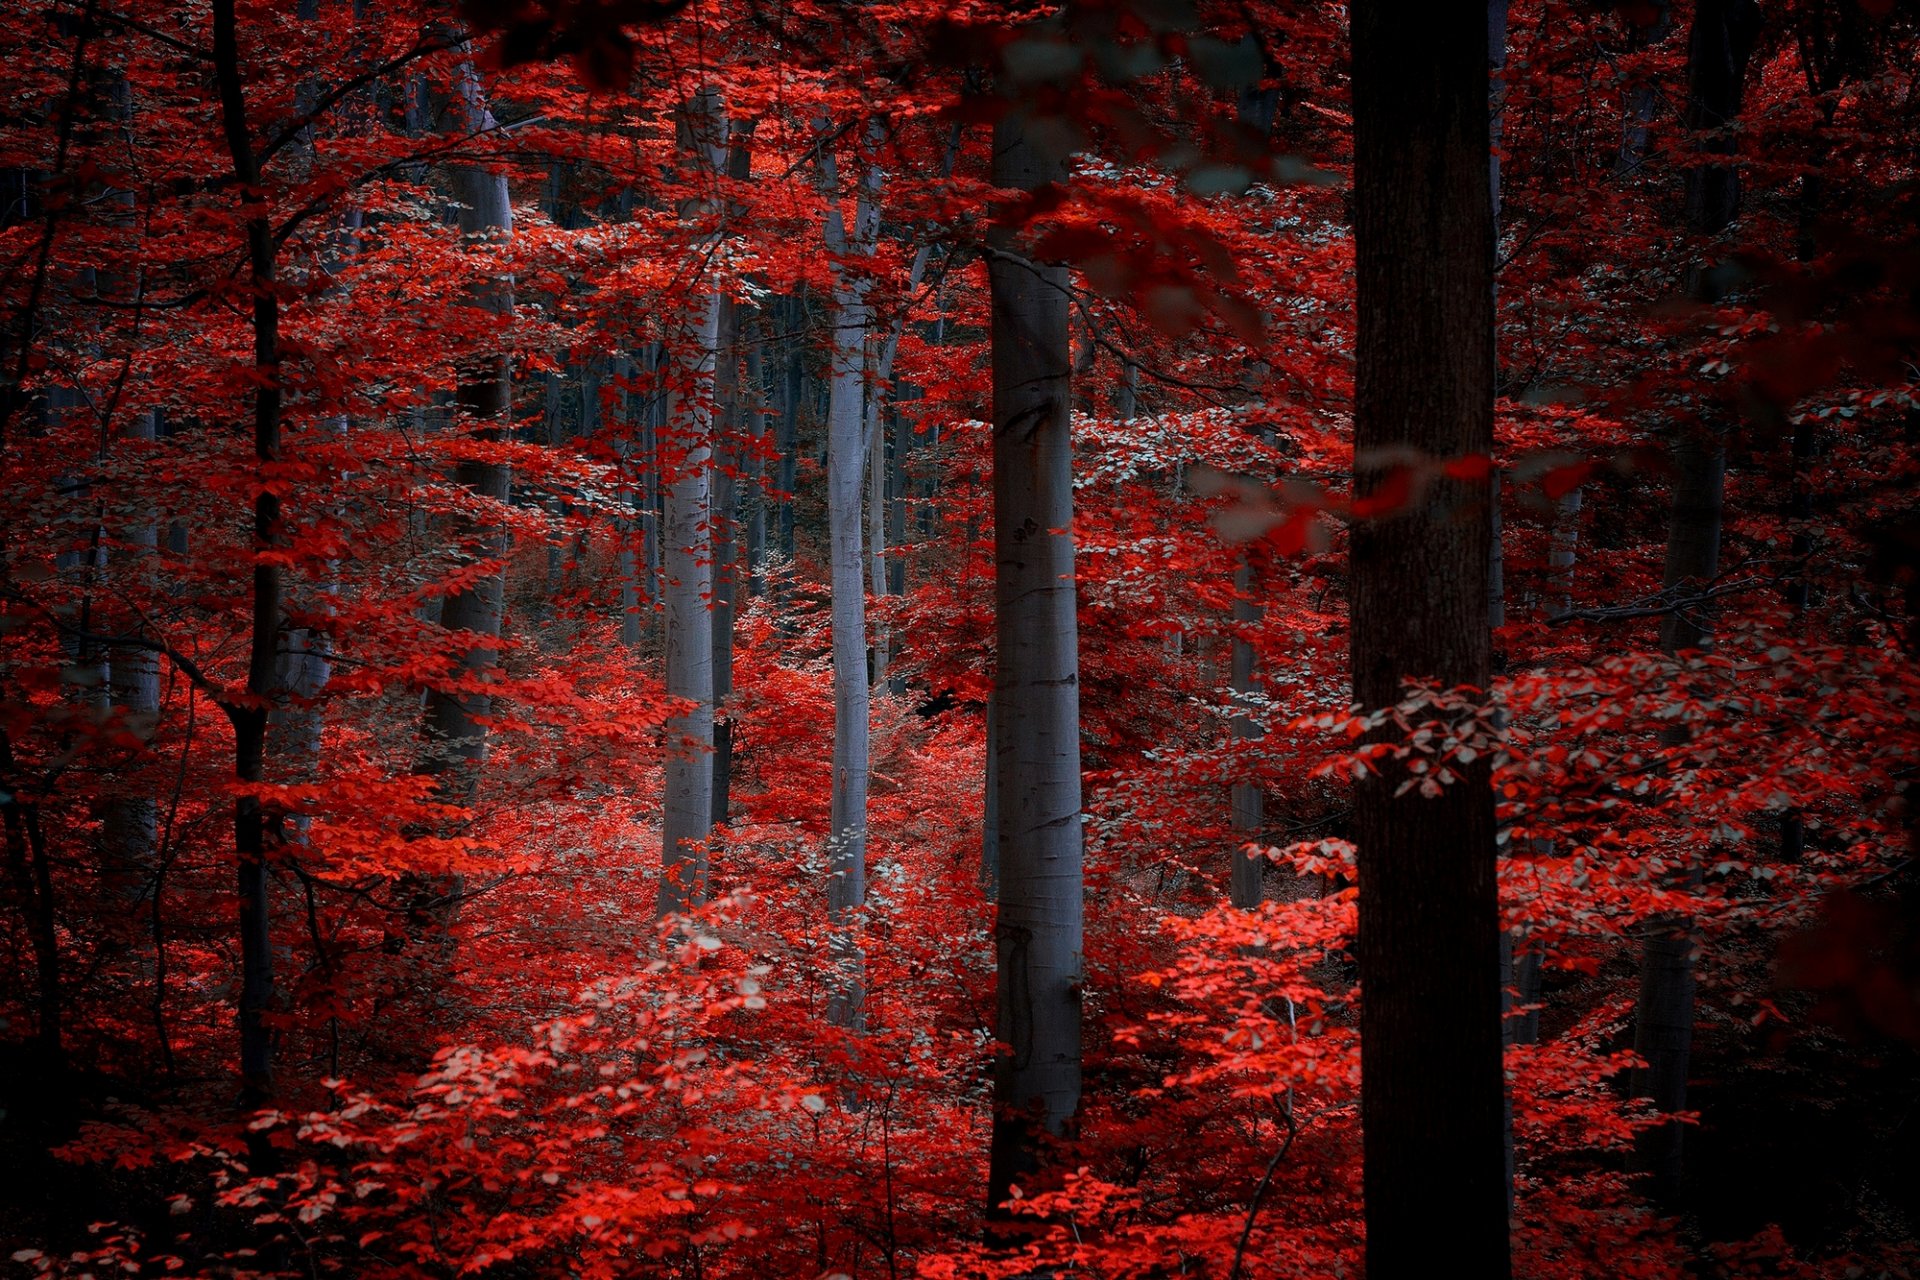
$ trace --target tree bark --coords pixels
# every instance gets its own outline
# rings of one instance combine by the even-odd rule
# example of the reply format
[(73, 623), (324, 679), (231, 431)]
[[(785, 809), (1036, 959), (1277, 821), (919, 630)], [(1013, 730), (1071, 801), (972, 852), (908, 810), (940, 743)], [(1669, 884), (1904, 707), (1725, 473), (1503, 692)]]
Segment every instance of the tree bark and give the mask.
[[(999, 885), (996, 929), (997, 1038), (1002, 1048), (995, 1065), (988, 1212), (999, 1215), (1013, 1188), (1042, 1172), (1047, 1139), (1069, 1131), (1080, 1103), (1083, 883), (1076, 600), (1074, 565), (1068, 269), (994, 256), (989, 260), (996, 583), (995, 755)], [(999, 188), (1033, 192), (1065, 178), (1064, 164), (1028, 137), (1023, 120), (1013, 114), (995, 125), (991, 180)], [(991, 246), (1004, 252), (1013, 244), (1009, 228), (991, 231)]]
[[(1255, 691), (1255, 652), (1246, 631), (1259, 622), (1262, 612), (1252, 595), (1252, 569), (1246, 550), (1240, 552), (1234, 570), (1233, 634), (1231, 657), (1231, 687), (1240, 708), (1231, 720), (1230, 733), (1236, 741), (1250, 741), (1260, 736), (1260, 725), (1244, 712), (1248, 701)], [(1241, 778), (1230, 785), (1231, 823), (1235, 839), (1230, 872), (1230, 899), (1233, 905), (1248, 910), (1261, 904), (1266, 858), (1245, 851), (1261, 830), (1264, 819), (1264, 793), (1258, 784)]]
[[(1356, 784), (1354, 824), (1358, 855), (1362, 1078), (1368, 1276), (1373, 1280), (1431, 1275), (1432, 1223), (1446, 1223), (1450, 1265), (1479, 1278), (1508, 1276), (1499, 929), (1490, 757), (1485, 750), (1434, 797), (1400, 786), (1414, 776), (1389, 763)], [(1357, 307), (1356, 493), (1370, 495), (1391, 473), (1390, 450), (1447, 458), (1491, 454), (1494, 385), (1492, 212), (1489, 187), (1490, 126), (1485, 15), (1453, 7), (1408, 8), (1370, 0), (1352, 7)], [(1409, 508), (1356, 523), (1351, 540), (1352, 658), (1355, 698), (1365, 711), (1396, 705), (1406, 678), (1428, 678), (1484, 696), (1490, 685), (1489, 583), (1491, 524), (1489, 483), (1441, 479)]]
[(830, 831), (827, 856), (831, 967), (827, 1017), (836, 1025), (859, 1031), (863, 1024), (863, 959), (856, 937), (857, 915), (864, 903), (869, 770), (870, 698), (862, 492), (869, 448), (865, 374), (866, 342), (872, 319), (866, 259), (871, 253), (878, 218), (863, 181), (851, 235), (841, 210), (835, 158), (828, 147), (820, 164), (821, 188), (827, 203), (823, 239), (833, 262), (834, 283), (828, 315), (831, 336), (827, 451), (831, 624), (835, 711)]
[[(662, 823), (662, 877), (656, 905), (659, 916), (688, 910), (706, 901), (708, 872), (707, 848), (713, 813), (714, 651), (709, 605), (712, 589), (712, 449), (714, 430), (714, 384), (720, 336), (722, 295), (716, 286), (695, 294), (683, 316), (678, 355), (683, 367), (668, 405), (673, 436), (672, 467), (665, 467), (662, 548), (665, 611), (666, 693), (683, 707), (668, 720)], [(695, 177), (722, 173), (726, 160), (726, 120), (717, 90), (705, 87), (679, 109), (678, 129), (683, 161)], [(682, 211), (683, 217), (700, 217), (704, 202), (690, 199)]]
[[(715, 435), (714, 496), (715, 518), (713, 522), (714, 556), (713, 618), (715, 724), (714, 729), (712, 825), (724, 826), (729, 818), (732, 765), (732, 722), (726, 706), (732, 695), (736, 598), (743, 560), (740, 534), (738, 473), (742, 456), (743, 397), (740, 384), (742, 304), (730, 297), (722, 297), (716, 348), (715, 399), (719, 422)], [(727, 173), (731, 180), (745, 183), (751, 176), (751, 140), (757, 123), (749, 119), (733, 127), (728, 140)]]
[[(281, 500), (270, 485), (261, 485), (254, 501), (251, 621), (245, 703), (226, 707), (235, 734), (235, 777), (241, 788), (233, 809), (242, 969), (238, 1014), (241, 1102), (250, 1107), (263, 1103), (272, 1094), (272, 1038), (265, 1016), (274, 999), (269, 910), (266, 813), (256, 789), (266, 781), (265, 741), (282, 620), (282, 570), (275, 552), (283, 540)], [(252, 434), (256, 463), (263, 471), (280, 461), (282, 411), (276, 242), (266, 205), (258, 205), (245, 221), (254, 363)], [(213, 58), (223, 132), (234, 179), (242, 191), (258, 187), (261, 177), (250, 137), (233, 0), (212, 0)]]

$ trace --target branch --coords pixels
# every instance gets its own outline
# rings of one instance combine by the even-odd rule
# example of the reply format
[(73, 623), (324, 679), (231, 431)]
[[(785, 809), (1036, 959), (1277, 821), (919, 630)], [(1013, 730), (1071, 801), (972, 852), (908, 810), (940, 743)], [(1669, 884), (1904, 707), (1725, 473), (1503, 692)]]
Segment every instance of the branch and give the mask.
[(1298, 1134), (1298, 1128), (1290, 1107), (1281, 1109), (1280, 1115), (1286, 1129), (1285, 1140), (1269, 1162), (1251, 1197), (1242, 1233), (1236, 1245), (1233, 1262), (1227, 1280), (1239, 1280), (1242, 1270), (1245, 1252), (1266, 1192), (1276, 1171), (1289, 1152)]
[(84, 644), (115, 648), (137, 649), (162, 655), (232, 720), (243, 711), (223, 688), (209, 677), (197, 663), (165, 640), (142, 635), (115, 635), (98, 633), (66, 621), (50, 608), (33, 600), (14, 587), (0, 588), (0, 596), (16, 601), (37, 613), (60, 632)]
[(388, 60), (367, 69), (341, 82), (320, 97), (312, 107), (284, 125), (262, 149), (256, 158), (256, 166), (262, 170), (271, 158), (314, 124), (350, 93), (367, 84), (384, 77), (413, 61), (455, 47), (456, 42), (442, 39), (423, 41)]
[(1693, 587), (1693, 583), (1681, 583), (1629, 604), (1572, 609), (1547, 619), (1548, 626), (1562, 626), (1575, 621), (1620, 621), (1650, 618), (1685, 612), (1723, 597), (1779, 586), (1786, 579), (1755, 575), (1730, 581), (1716, 579), (1705, 588), (1683, 595), (1679, 593)]

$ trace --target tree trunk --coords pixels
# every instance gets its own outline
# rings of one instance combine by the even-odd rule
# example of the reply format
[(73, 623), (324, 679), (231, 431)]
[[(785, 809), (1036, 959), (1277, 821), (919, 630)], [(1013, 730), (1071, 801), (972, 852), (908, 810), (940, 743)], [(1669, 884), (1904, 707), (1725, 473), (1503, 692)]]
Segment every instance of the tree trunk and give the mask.
[(713, 546), (711, 613), (714, 709), (711, 825), (722, 826), (728, 821), (732, 764), (731, 721), (726, 707), (732, 692), (736, 584), (739, 560), (737, 466), (739, 458), (739, 355), (740, 305), (735, 299), (722, 297), (717, 331), (714, 393), (716, 418), (713, 436), (711, 539)]
[[(1634, 1050), (1647, 1064), (1631, 1072), (1631, 1095), (1649, 1099), (1662, 1113), (1685, 1109), (1694, 1011), (1694, 954), (1699, 941), (1687, 918), (1672, 915), (1650, 918), (1643, 927), (1640, 983), (1635, 1014)], [(1685, 591), (1689, 585), (1710, 582), (1718, 573), (1725, 449), (1718, 437), (1690, 437), (1679, 442), (1674, 449), (1676, 476), (1664, 576), (1667, 589)], [(1649, 1189), (1657, 1199), (1671, 1199), (1678, 1191), (1681, 1177), (1684, 1126), (1673, 1121), (1640, 1133), (1629, 1169), (1649, 1176)], [(1701, 647), (1710, 640), (1703, 612), (1674, 612), (1662, 618), (1661, 645), (1669, 653)], [(1678, 876), (1682, 887), (1696, 887), (1703, 881), (1701, 864), (1692, 861)], [(1687, 730), (1677, 726), (1665, 739), (1671, 746), (1685, 743)]]
[[(425, 697), (417, 774), (434, 778), (436, 800), (462, 806), (472, 799), (486, 755), (491, 696), (470, 686), (487, 681), (499, 660), (498, 645), (504, 610), (506, 532), (483, 519), (460, 521), (453, 535), (472, 559), (501, 562), (493, 572), (446, 596), (438, 620), (461, 657), (456, 678), (470, 685), (462, 690), (430, 689)], [(473, 355), (461, 361), (456, 390), (458, 408), (479, 441), (508, 439), (512, 430), (512, 376), (510, 356), (504, 352)], [(457, 205), (457, 227), (469, 243), (510, 240), (514, 231), (511, 199), (505, 172), (468, 163), (449, 167), (449, 190)], [(462, 886), (457, 875), (408, 876), (401, 890), (408, 900), (410, 932), (443, 936), (456, 913)], [(472, 60), (463, 58), (455, 74), (454, 95), (446, 115), (446, 129), (459, 136), (496, 128)], [(510, 469), (503, 463), (467, 458), (455, 464), (454, 480), (475, 496), (504, 508), (510, 497)], [(515, 303), (511, 277), (486, 280), (470, 289), (469, 303), (497, 315), (511, 315)]]
[(1575, 487), (1556, 500), (1554, 521), (1551, 532), (1548, 561), (1550, 582), (1554, 593), (1554, 604), (1549, 613), (1550, 617), (1562, 616), (1572, 611), (1574, 603), (1575, 571), (1577, 567), (1581, 513), (1583, 505), (1583, 488)]
[[(1505, 1179), (1499, 924), (1489, 752), (1484, 750), (1434, 797), (1399, 788), (1411, 776), (1390, 762), (1355, 785), (1354, 827), (1358, 852), (1363, 1117), (1368, 1276), (1372, 1280), (1431, 1275), (1432, 1223), (1446, 1223), (1450, 1265), (1479, 1278), (1509, 1275)], [(1492, 212), (1489, 187), (1490, 126), (1485, 15), (1446, 7), (1408, 8), (1373, 0), (1352, 7), (1357, 308), (1356, 493), (1371, 494), (1392, 472), (1384, 454), (1411, 449), (1437, 459), (1491, 454), (1494, 386)], [(1351, 538), (1352, 657), (1355, 699), (1366, 711), (1395, 705), (1407, 677), (1484, 692), (1490, 686), (1489, 583), (1492, 493), (1489, 483), (1440, 479), (1411, 508), (1356, 523)]]
[[(722, 297), (718, 287), (694, 296), (684, 315), (679, 357), (683, 366), (669, 408), (675, 447), (662, 453), (675, 459), (663, 480), (665, 494), (662, 539), (665, 615), (666, 693), (683, 707), (668, 720), (662, 827), (662, 877), (656, 905), (660, 915), (686, 911), (706, 901), (708, 873), (707, 845), (713, 814), (714, 653), (712, 621), (708, 613), (712, 589), (712, 447), (714, 431), (714, 383), (720, 336)], [(718, 174), (726, 162), (726, 120), (717, 91), (707, 87), (679, 109), (678, 132), (684, 163), (692, 170)], [(700, 201), (689, 201), (682, 216), (700, 216)]]
[[(1230, 790), (1231, 823), (1235, 837), (1230, 876), (1230, 900), (1234, 906), (1249, 909), (1260, 905), (1266, 858), (1245, 851), (1261, 830), (1264, 819), (1264, 793), (1258, 785), (1243, 778), (1233, 783)], [(1258, 622), (1262, 612), (1252, 596), (1252, 570), (1246, 550), (1241, 550), (1235, 567), (1231, 667), (1231, 686), (1237, 702), (1243, 707), (1255, 690), (1255, 653), (1246, 631)], [(1233, 716), (1230, 729), (1233, 739), (1247, 742), (1260, 736), (1260, 725), (1243, 711)]]
[[(713, 621), (715, 722), (714, 729), (712, 824), (723, 827), (729, 819), (732, 764), (732, 724), (727, 705), (732, 695), (736, 597), (743, 559), (740, 535), (738, 474), (743, 453), (743, 398), (740, 384), (742, 305), (732, 297), (723, 297), (716, 346), (715, 405), (719, 418), (715, 439), (713, 544), (714, 548)], [(751, 141), (757, 122), (746, 120), (732, 129), (728, 140), (727, 172), (730, 179), (745, 183), (751, 176)]]
[[(1648, 1063), (1629, 1078), (1633, 1095), (1650, 1099), (1661, 1112), (1685, 1109), (1694, 1009), (1694, 954), (1699, 941), (1688, 920), (1667, 915), (1646, 921), (1643, 931), (1641, 978), (1635, 1018), (1635, 1051)], [(1701, 0), (1689, 36), (1687, 126), (1706, 153), (1732, 156), (1736, 146), (1729, 129), (1740, 111), (1746, 69), (1761, 18), (1754, 0)], [(1675, 477), (1664, 577), (1666, 590), (1684, 595), (1690, 585), (1709, 584), (1718, 573), (1725, 463), (1725, 438), (1717, 427), (1681, 434), (1672, 448)], [(1689, 229), (1700, 236), (1722, 232), (1737, 215), (1739, 187), (1733, 166), (1707, 163), (1687, 170), (1685, 208)], [(1632, 1171), (1648, 1175), (1648, 1189), (1655, 1198), (1669, 1201), (1678, 1193), (1683, 1167), (1683, 1126), (1672, 1121), (1640, 1133), (1629, 1165)], [(1705, 646), (1709, 640), (1707, 611), (1699, 607), (1671, 612), (1662, 618), (1660, 641), (1668, 653)], [(1718, 300), (1720, 286), (1716, 273), (1699, 264), (1690, 270), (1689, 291), (1702, 303)], [(1703, 870), (1696, 861), (1679, 874), (1683, 886), (1698, 886)], [(1684, 742), (1684, 727), (1669, 733), (1669, 744)]]
[[(238, 1021), (242, 1105), (252, 1107), (265, 1102), (272, 1092), (272, 1036), (265, 1017), (274, 997), (268, 893), (267, 816), (255, 788), (265, 782), (267, 710), (274, 688), (276, 651), (282, 624), (282, 568), (275, 552), (283, 539), (281, 501), (271, 486), (262, 484), (254, 500), (252, 598), (245, 706), (227, 706), (235, 737), (235, 777), (241, 788), (234, 811), (241, 969)], [(249, 272), (255, 389), (253, 399), (252, 434), (256, 464), (264, 471), (280, 462), (281, 405), (277, 246), (267, 208), (261, 204), (244, 222)], [(213, 63), (232, 175), (241, 190), (259, 187), (261, 177), (251, 144), (233, 0), (212, 0)]]
[(864, 904), (870, 721), (869, 664), (865, 609), (866, 573), (862, 494), (869, 448), (864, 355), (872, 318), (865, 261), (872, 250), (877, 217), (864, 182), (850, 236), (841, 209), (835, 160), (829, 147), (820, 164), (821, 187), (827, 203), (824, 243), (835, 264), (828, 326), (831, 334), (827, 456), (832, 640), (835, 711), (830, 831), (827, 855), (831, 963), (828, 1015), (833, 1024), (858, 1031), (863, 1026), (863, 960), (856, 937), (857, 913)]
[[(1076, 1119), (1080, 1099), (1083, 884), (1076, 600), (1074, 566), (1068, 270), (1063, 265), (1028, 265), (997, 256), (989, 260), (996, 583), (995, 768), (997, 777), (999, 889), (996, 928), (997, 1039), (1003, 1047), (995, 1062), (988, 1212), (1000, 1215), (1013, 1187), (1041, 1172), (1047, 1135), (1064, 1135)], [(1031, 191), (1064, 178), (1064, 164), (1030, 140), (1017, 114), (995, 125), (992, 178), (995, 187)], [(990, 243), (1002, 250), (1013, 244), (1010, 230), (996, 227)]]
[[(138, 902), (147, 890), (156, 859), (159, 824), (159, 803), (151, 789), (116, 780), (101, 805), (99, 847), (103, 871), (123, 902)], [(107, 655), (109, 697), (122, 722), (141, 734), (150, 733), (160, 709), (160, 655), (145, 645), (115, 646)], [(123, 580), (153, 573), (159, 543), (157, 520), (149, 505), (121, 535), (118, 574)], [(131, 440), (150, 444), (158, 438), (156, 411), (149, 410), (136, 415), (126, 435)], [(138, 635), (142, 629), (136, 618), (125, 622), (126, 633)], [(123, 590), (137, 597), (141, 590), (129, 581)]]

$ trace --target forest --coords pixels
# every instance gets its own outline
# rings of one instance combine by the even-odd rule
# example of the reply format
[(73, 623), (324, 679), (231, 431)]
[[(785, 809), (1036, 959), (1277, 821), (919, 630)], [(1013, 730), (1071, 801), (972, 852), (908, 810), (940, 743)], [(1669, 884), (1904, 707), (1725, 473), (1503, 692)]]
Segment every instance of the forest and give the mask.
[(1920, 243), (1920, 2), (1896, 0), (9, 0), (0, 23), (0, 1276), (661, 1280), (1827, 1279), (1920, 1277)]

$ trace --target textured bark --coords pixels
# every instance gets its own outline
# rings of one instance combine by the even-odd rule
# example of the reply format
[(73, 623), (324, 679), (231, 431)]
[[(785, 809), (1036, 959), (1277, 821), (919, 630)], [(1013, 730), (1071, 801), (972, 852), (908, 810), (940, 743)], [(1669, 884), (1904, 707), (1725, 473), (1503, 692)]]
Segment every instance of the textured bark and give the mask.
[[(714, 430), (714, 382), (720, 334), (721, 294), (711, 290), (693, 295), (682, 318), (677, 357), (683, 364), (668, 406), (673, 460), (664, 481), (664, 515), (661, 541), (664, 585), (666, 693), (685, 708), (667, 721), (662, 833), (662, 877), (656, 905), (659, 915), (685, 911), (706, 901), (708, 872), (707, 842), (712, 820), (714, 697), (713, 628), (708, 608), (712, 589), (712, 446)], [(678, 129), (683, 162), (694, 172), (719, 173), (726, 161), (726, 121), (717, 91), (704, 88), (679, 110)], [(690, 218), (703, 214), (698, 201), (681, 211)]]
[[(1373, 1280), (1431, 1275), (1434, 1223), (1445, 1223), (1450, 1267), (1481, 1278), (1509, 1275), (1503, 1143), (1504, 1113), (1494, 810), (1486, 752), (1435, 798), (1398, 790), (1408, 775), (1392, 765), (1356, 784), (1354, 826), (1358, 855), (1362, 1078), (1368, 1276)], [(1480, 12), (1440, 6), (1409, 8), (1372, 0), (1352, 8), (1357, 308), (1356, 489), (1371, 493), (1390, 471), (1382, 451), (1411, 449), (1438, 458), (1488, 453), (1493, 443), (1493, 222), (1488, 179), (1489, 129), (1486, 32)], [(1394, 705), (1409, 677), (1485, 691), (1489, 685), (1490, 485), (1444, 479), (1407, 509), (1355, 525), (1351, 543), (1352, 657), (1355, 698), (1366, 710)]]
[[(499, 661), (498, 643), (503, 617), (508, 539), (504, 529), (483, 520), (461, 519), (450, 532), (468, 559), (499, 562), (499, 568), (443, 598), (438, 619), (459, 659), (458, 679), (483, 685)], [(471, 801), (486, 757), (491, 695), (470, 687), (459, 690), (432, 688), (426, 693), (415, 773), (433, 778), (435, 798), (445, 804), (464, 805)], [(473, 425), (474, 438), (491, 442), (507, 438), (512, 430), (512, 374), (510, 357), (504, 352), (472, 355), (459, 364), (455, 398), (462, 420)], [(505, 172), (469, 163), (448, 167), (448, 192), (457, 205), (456, 226), (471, 244), (510, 239), (514, 231), (511, 199)], [(398, 892), (408, 903), (408, 932), (446, 942), (464, 887), (457, 873), (404, 876)], [(442, 129), (459, 137), (496, 128), (474, 65), (468, 58), (458, 66)], [(504, 508), (510, 498), (511, 472), (505, 464), (468, 458), (457, 463), (452, 478), (476, 497)], [(511, 314), (515, 303), (512, 278), (488, 279), (470, 289), (467, 303), (498, 315)]]
[[(988, 1210), (998, 1215), (1011, 1190), (1043, 1170), (1046, 1135), (1063, 1135), (1075, 1121), (1081, 1092), (1082, 830), (1070, 423), (1071, 397), (1068, 272), (1062, 265), (1037, 266), (996, 256), (989, 260), (996, 583), (995, 760), (997, 778), (999, 887), (996, 929), (996, 1037), (1003, 1047), (995, 1065)], [(1064, 177), (1064, 166), (1029, 139), (1019, 116), (1009, 116), (994, 128), (992, 178), (996, 187), (1031, 191)], [(994, 230), (995, 248), (1009, 247), (1009, 232)]]
[[(719, 417), (715, 438), (713, 543), (714, 547), (713, 626), (715, 724), (714, 728), (712, 824), (722, 827), (729, 819), (732, 766), (732, 724), (727, 705), (732, 695), (736, 596), (743, 569), (737, 475), (742, 457), (744, 402), (740, 380), (741, 336), (745, 319), (741, 302), (723, 296), (716, 342), (715, 403)], [(732, 127), (727, 140), (727, 176), (742, 184), (751, 178), (751, 142), (757, 123), (749, 119)]]
[(1554, 595), (1549, 617), (1560, 616), (1572, 611), (1574, 602), (1574, 586), (1578, 555), (1581, 513), (1583, 506), (1583, 489), (1577, 486), (1557, 499), (1548, 555), (1549, 579)]
[(729, 816), (732, 764), (732, 727), (726, 704), (732, 696), (736, 586), (740, 555), (738, 531), (738, 487), (735, 477), (739, 456), (739, 358), (740, 306), (735, 299), (722, 297), (716, 334), (715, 415), (713, 438), (711, 539), (713, 546), (711, 613), (715, 721), (713, 732), (711, 825), (724, 826)]
[(828, 314), (831, 337), (827, 431), (827, 489), (835, 720), (831, 792), (831, 827), (827, 851), (827, 891), (832, 961), (827, 1013), (833, 1024), (857, 1030), (863, 1025), (863, 959), (856, 937), (857, 915), (864, 904), (870, 736), (870, 695), (865, 600), (865, 539), (862, 520), (862, 489), (868, 450), (865, 387), (865, 349), (872, 318), (866, 261), (872, 251), (878, 215), (864, 187), (856, 206), (855, 224), (850, 233), (840, 206), (836, 163), (829, 147), (823, 155), (819, 173), (827, 205), (823, 241), (833, 260), (834, 282)]
[[(1260, 905), (1266, 858), (1246, 853), (1246, 848), (1258, 835), (1264, 820), (1264, 793), (1258, 785), (1242, 779), (1233, 783), (1230, 790), (1231, 823), (1235, 839), (1230, 872), (1230, 900), (1235, 907), (1252, 908)], [(1262, 612), (1252, 596), (1252, 569), (1244, 551), (1235, 565), (1233, 618), (1235, 624), (1231, 660), (1231, 689), (1241, 706), (1255, 691), (1255, 654), (1245, 631), (1258, 622)], [(1229, 730), (1235, 740), (1248, 741), (1260, 736), (1260, 725), (1243, 712), (1233, 716)]]

